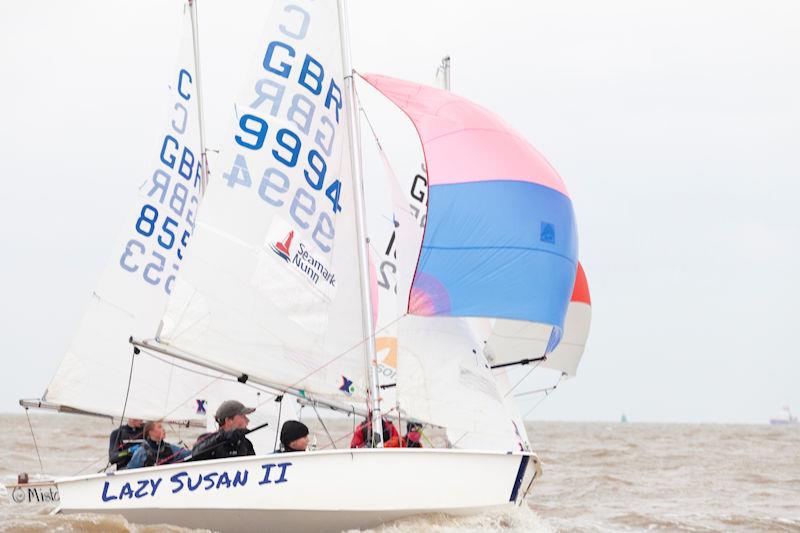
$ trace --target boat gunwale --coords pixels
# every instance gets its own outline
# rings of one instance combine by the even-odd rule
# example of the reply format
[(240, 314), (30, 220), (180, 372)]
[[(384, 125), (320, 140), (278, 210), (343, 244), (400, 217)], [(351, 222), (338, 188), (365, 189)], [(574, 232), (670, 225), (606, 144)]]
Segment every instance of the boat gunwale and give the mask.
[(198, 461), (189, 461), (139, 468), (58, 478), (52, 481), (56, 484), (78, 482), (110, 477), (134, 475), (146, 472), (164, 472), (184, 468), (188, 465), (196, 465), (201, 466), (234, 463), (259, 459), (283, 458), (313, 456), (331, 456), (349, 454), (357, 455), (366, 454), (432, 454), (494, 456), (530, 457), (540, 463), (537, 453), (530, 451), (471, 450), (467, 449), (437, 448), (347, 448), (341, 449), (320, 450), (296, 452), (276, 452), (269, 454), (259, 454)]

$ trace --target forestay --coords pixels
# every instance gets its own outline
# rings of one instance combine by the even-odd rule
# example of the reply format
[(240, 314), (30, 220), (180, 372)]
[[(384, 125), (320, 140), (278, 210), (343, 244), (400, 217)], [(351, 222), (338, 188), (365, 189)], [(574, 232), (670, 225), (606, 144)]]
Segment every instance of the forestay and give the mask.
[(364, 358), (353, 190), (347, 143), (346, 115), (343, 105), (343, 81), (338, 18), (335, 2), (319, 2), (299, 5), (279, 0), (274, 6), (259, 42), (257, 56), (237, 102), (237, 116), (221, 147), (222, 174), (210, 181), (192, 244), (192, 252), (183, 265), (165, 313), (158, 340), (204, 365), (230, 369), (279, 388), (289, 388), (311, 397), (362, 403), (363, 399)]
[(163, 418), (205, 424), (205, 410), (225, 397), (242, 394), (241, 386), (218, 379), (217, 375), (206, 370), (202, 374), (194, 373), (200, 369), (189, 364), (157, 359), (144, 354), (138, 356), (131, 375), (132, 346), (127, 342), (130, 336), (151, 336), (156, 331), (195, 227), (197, 214), (204, 188), (198, 119), (198, 90), (192, 46), (191, 20), (189, 10), (185, 10), (183, 42), (177, 64), (169, 81), (168, 115), (152, 152), (152, 175), (144, 181), (107, 267), (91, 297), (79, 329), (42, 399), (62, 410), (118, 417), (123, 415), (147, 419)]

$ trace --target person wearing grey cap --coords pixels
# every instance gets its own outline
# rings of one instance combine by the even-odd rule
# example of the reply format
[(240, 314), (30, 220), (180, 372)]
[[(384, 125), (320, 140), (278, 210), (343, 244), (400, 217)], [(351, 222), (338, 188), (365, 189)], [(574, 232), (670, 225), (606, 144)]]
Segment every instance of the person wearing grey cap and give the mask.
[(196, 461), (241, 456), (256, 455), (252, 444), (246, 437), (249, 420), (247, 415), (253, 413), (255, 409), (246, 407), (242, 403), (235, 400), (227, 400), (220, 405), (215, 414), (215, 419), (219, 425), (219, 431), (201, 435), (196, 442), (192, 450), (191, 460)]

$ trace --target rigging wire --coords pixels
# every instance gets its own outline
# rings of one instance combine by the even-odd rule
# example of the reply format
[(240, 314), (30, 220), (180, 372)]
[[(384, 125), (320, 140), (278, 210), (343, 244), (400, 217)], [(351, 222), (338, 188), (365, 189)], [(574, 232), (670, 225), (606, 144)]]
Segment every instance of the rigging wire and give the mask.
[[(187, 367), (172, 361), (171, 359), (163, 358), (155, 353), (150, 351), (146, 348), (143, 348), (145, 354), (155, 359), (164, 363), (194, 374), (210, 378), (212, 381), (192, 394), (183, 401), (176, 404), (176, 407), (166, 413), (163, 418), (165, 418), (178, 410), (184, 404), (194, 397), (208, 388), (218, 381), (223, 381), (233, 383), (239, 381), (235, 378), (222, 375), (216, 375)], [(259, 392), (263, 392), (266, 394), (270, 394), (270, 398), (259, 403), (257, 406), (261, 406), (279, 395), (249, 382), (242, 384)]]
[(527, 411), (522, 415), (521, 419), (525, 420), (525, 417), (538, 407), (544, 400), (548, 398), (551, 393), (555, 390), (563, 378), (566, 374), (562, 373), (556, 383), (552, 387), (543, 390), (544, 396), (535, 404)]
[(537, 361), (524, 376), (511, 387), (507, 390), (503, 396), (504, 399), (506, 397), (517, 387), (540, 365), (542, 361)]
[[(123, 425), (129, 397), (132, 380), (132, 376), (134, 368), (135, 357), (140, 351), (138, 347), (134, 347), (132, 352), (130, 369), (123, 408), (121, 414), (114, 447), (116, 449), (119, 445), (121, 429)], [(110, 460), (106, 467), (110, 466)]]
[(312, 407), (316, 415), (319, 422), (322, 426), (326, 433), (332, 444), (334, 449), (337, 449), (336, 443), (327, 427), (319, 413), (316, 407), (316, 404), (312, 404)]
[(32, 438), (37, 456), (40, 468), (40, 472), (44, 475), (44, 470), (42, 461), (41, 457), (35, 437), (34, 430), (28, 413), (29, 409), (28, 407), (25, 407), (25, 412), (31, 433)]

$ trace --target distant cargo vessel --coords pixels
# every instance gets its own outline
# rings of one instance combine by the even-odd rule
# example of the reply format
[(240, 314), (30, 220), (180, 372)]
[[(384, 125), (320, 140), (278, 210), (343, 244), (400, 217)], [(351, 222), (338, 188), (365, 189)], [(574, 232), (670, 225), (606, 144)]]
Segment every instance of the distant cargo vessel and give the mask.
[(784, 406), (783, 411), (785, 412), (785, 416), (781, 416), (777, 418), (770, 419), (770, 425), (798, 425), (798, 418), (795, 416), (793, 416), (788, 406)]

